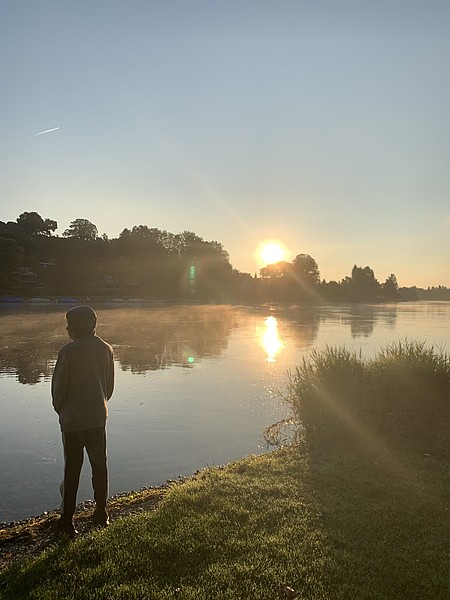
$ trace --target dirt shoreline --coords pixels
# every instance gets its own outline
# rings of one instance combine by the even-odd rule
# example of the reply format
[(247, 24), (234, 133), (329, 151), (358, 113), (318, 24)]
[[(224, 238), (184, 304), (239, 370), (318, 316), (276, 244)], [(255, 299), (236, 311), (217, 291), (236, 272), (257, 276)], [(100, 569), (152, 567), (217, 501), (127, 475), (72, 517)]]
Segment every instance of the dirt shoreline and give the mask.
[[(18, 560), (27, 559), (38, 555), (47, 548), (64, 540), (57, 532), (55, 527), (59, 517), (59, 510), (52, 510), (41, 515), (9, 523), (0, 523), (0, 572), (6, 569), (9, 565)], [(169, 480), (161, 486), (144, 488), (137, 491), (128, 492), (116, 495), (109, 499), (107, 507), (111, 522), (130, 515), (155, 509), (164, 498), (169, 488), (183, 482), (186, 478), (181, 478), (177, 480)], [(88, 500), (77, 505), (74, 521), (75, 527), (81, 536), (94, 530), (92, 518), (96, 503), (92, 500)]]

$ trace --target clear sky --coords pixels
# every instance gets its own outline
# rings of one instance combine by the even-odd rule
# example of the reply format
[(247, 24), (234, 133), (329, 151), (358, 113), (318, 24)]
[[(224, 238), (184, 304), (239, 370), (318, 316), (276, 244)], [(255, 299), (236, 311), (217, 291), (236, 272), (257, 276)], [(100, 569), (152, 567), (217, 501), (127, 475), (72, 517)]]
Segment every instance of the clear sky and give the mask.
[(253, 251), (266, 238), (276, 238), (288, 247), (288, 260), (303, 252), (316, 259), (322, 278), (339, 280), (350, 273), (353, 265), (370, 266), (381, 283), (394, 272), (400, 285), (450, 285), (450, 2), (446, 0), (126, 0), (3, 0), (0, 7), (1, 92), (0, 97), (0, 221), (14, 220), (24, 211), (37, 211), (42, 217), (57, 220), (60, 235), (75, 218), (87, 218), (110, 237), (117, 237), (124, 228), (142, 224), (176, 233), (190, 229), (208, 241), (217, 240), (223, 244), (235, 269), (252, 273), (259, 270)]

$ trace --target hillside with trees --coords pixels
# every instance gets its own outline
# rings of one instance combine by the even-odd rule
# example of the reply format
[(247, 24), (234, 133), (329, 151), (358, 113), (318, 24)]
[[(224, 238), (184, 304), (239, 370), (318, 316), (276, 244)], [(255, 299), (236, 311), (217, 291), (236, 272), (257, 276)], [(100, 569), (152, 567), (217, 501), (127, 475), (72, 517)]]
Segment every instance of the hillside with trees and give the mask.
[(377, 281), (372, 268), (354, 265), (350, 274), (338, 282), (321, 280), (317, 262), (309, 254), (298, 254), (292, 262), (281, 261), (262, 268), (258, 276), (240, 272), (231, 266), (228, 253), (220, 242), (205, 240), (194, 232), (186, 231), (176, 234), (141, 224), (123, 229), (118, 238), (110, 239), (104, 234), (99, 236), (97, 226), (86, 219), (78, 218), (72, 221), (61, 237), (54, 234), (58, 226), (57, 221), (42, 217), (36, 212), (24, 212), (13, 222), (0, 222), (0, 296), (4, 298), (69, 297), (84, 299), (123, 298), (142, 298), (178, 302), (194, 301), (199, 302), (390, 302), (424, 299), (450, 300), (450, 290), (444, 287), (424, 289), (416, 288), (399, 288), (396, 276), (392, 273), (383, 284)]

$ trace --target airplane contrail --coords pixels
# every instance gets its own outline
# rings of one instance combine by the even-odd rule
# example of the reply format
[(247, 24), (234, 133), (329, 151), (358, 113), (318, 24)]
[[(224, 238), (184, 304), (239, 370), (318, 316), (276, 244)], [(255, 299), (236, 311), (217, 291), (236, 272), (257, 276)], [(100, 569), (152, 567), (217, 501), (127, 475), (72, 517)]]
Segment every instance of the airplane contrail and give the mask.
[(51, 129), (39, 132), (33, 135), (33, 137), (41, 135), (58, 130), (62, 127), (56, 127)]

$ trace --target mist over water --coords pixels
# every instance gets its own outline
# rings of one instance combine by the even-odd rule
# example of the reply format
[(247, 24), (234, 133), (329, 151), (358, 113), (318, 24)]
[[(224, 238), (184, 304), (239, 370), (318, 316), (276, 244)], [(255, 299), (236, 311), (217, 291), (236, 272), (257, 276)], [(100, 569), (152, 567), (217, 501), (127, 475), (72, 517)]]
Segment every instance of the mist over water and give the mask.
[[(163, 483), (166, 479), (191, 474), (197, 469), (225, 463), (247, 454), (267, 451), (261, 434), (265, 427), (281, 417), (284, 409), (274, 392), (285, 384), (287, 369), (291, 368), (312, 348), (340, 345), (359, 350), (366, 356), (371, 356), (386, 343), (405, 338), (425, 341), (440, 347), (450, 348), (450, 302), (429, 302), (392, 305), (340, 305), (286, 307), (192, 306), (95, 306), (99, 319), (97, 333), (114, 346), (116, 365), (116, 390), (109, 404), (108, 439), (111, 494)], [(2, 459), (0, 465), (0, 521), (9, 521), (35, 515), (58, 506), (60, 501), (58, 490), (63, 466), (61, 437), (57, 416), (51, 405), (50, 380), (59, 347), (68, 342), (64, 317), (67, 306), (0, 306), (1, 345), (0, 350), (0, 450)], [(86, 458), (78, 498), (79, 502), (92, 497), (89, 466)]]

